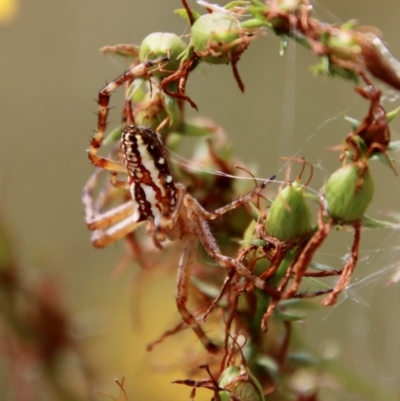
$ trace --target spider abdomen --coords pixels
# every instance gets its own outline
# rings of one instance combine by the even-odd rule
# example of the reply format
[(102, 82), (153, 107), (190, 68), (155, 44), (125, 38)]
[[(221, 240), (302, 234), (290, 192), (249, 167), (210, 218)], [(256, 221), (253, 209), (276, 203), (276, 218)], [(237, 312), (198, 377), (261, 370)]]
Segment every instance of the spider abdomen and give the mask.
[(146, 126), (137, 126), (131, 125), (124, 128), (121, 138), (122, 149), (124, 156), (124, 162), (128, 171), (131, 196), (135, 204), (135, 211), (133, 217), (134, 221), (142, 221), (147, 220), (154, 221), (156, 226), (160, 225), (162, 217), (168, 218), (175, 208), (176, 202), (176, 191), (175, 184), (169, 162), (168, 155), (163, 144), (160, 134)]

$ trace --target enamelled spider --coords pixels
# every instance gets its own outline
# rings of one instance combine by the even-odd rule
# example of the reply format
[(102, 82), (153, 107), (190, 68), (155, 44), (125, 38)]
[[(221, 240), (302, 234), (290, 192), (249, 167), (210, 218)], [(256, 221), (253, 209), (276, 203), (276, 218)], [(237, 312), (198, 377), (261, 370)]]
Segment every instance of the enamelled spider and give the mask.
[[(97, 131), (91, 142), (88, 152), (89, 159), (98, 168), (85, 186), (83, 193), (83, 201), (85, 208), (85, 218), (88, 228), (93, 231), (92, 242), (96, 247), (104, 247), (134, 231), (138, 226), (147, 221), (155, 245), (161, 248), (161, 243), (165, 240), (181, 240), (183, 244), (181, 257), (179, 263), (175, 296), (178, 309), (184, 322), (191, 327), (204, 345), (209, 351), (216, 352), (217, 348), (206, 335), (194, 316), (187, 310), (188, 290), (192, 263), (195, 257), (197, 243), (199, 239), (208, 254), (220, 265), (235, 271), (253, 285), (265, 291), (269, 289), (265, 282), (256, 276), (235, 259), (222, 255), (207, 223), (244, 204), (260, 193), (269, 181), (264, 182), (242, 198), (212, 212), (207, 212), (187, 191), (183, 184), (175, 183), (172, 173), (167, 152), (160, 134), (146, 126), (127, 125), (122, 131), (118, 152), (120, 156), (117, 161), (97, 155), (102, 143), (106, 126), (110, 93), (116, 88), (128, 80), (148, 74), (148, 69), (155, 62), (149, 62), (137, 65), (102, 89), (99, 94), (99, 107)], [(103, 171), (110, 171), (111, 185), (126, 191), (127, 200), (122, 204), (104, 212), (95, 207), (93, 190), (98, 174)], [(125, 180), (118, 179), (118, 174), (125, 176)]]

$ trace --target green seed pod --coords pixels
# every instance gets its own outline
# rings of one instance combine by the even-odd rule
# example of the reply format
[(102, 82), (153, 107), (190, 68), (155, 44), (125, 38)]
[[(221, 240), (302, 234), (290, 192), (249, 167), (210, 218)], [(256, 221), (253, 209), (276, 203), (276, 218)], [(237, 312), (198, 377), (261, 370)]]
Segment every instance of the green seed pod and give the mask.
[(242, 30), (238, 21), (233, 15), (219, 12), (208, 13), (203, 15), (195, 21), (192, 27), (192, 39), (191, 43), (196, 54), (201, 57), (204, 61), (213, 64), (225, 64), (231, 61), (230, 55), (238, 49), (239, 43), (231, 44), (242, 37)]
[(330, 216), (336, 219), (346, 223), (354, 222), (360, 220), (363, 216), (373, 197), (374, 191), (372, 176), (367, 165), (362, 167), (362, 172), (359, 164), (348, 164), (335, 171), (328, 179), (324, 187), (324, 196), (326, 203), (327, 210)]
[(220, 391), (219, 394), (222, 401), (231, 401), (231, 394), (234, 394), (240, 401), (265, 401), (261, 385), (255, 377), (251, 373), (249, 370), (243, 367), (234, 366), (230, 366), (222, 373), (219, 382), (220, 387), (230, 391)]
[(266, 219), (265, 228), (268, 235), (283, 242), (290, 242), (301, 238), (311, 232), (313, 228), (311, 212), (303, 192), (305, 188), (296, 181), (283, 189), (272, 203)]
[(181, 62), (177, 57), (186, 50), (187, 45), (182, 41), (180, 37), (173, 33), (156, 32), (150, 34), (143, 39), (140, 48), (139, 58), (141, 62), (165, 56), (169, 57), (169, 61), (163, 67), (164, 72), (155, 71), (154, 75), (164, 76), (169, 74), (173, 71), (177, 71)]

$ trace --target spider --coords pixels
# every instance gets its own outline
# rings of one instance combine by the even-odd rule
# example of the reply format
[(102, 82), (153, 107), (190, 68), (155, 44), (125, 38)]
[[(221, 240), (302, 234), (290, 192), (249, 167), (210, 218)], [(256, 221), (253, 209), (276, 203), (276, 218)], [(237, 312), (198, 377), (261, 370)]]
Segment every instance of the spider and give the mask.
[[(236, 271), (260, 289), (267, 289), (266, 284), (234, 259), (221, 254), (215, 239), (208, 226), (207, 221), (216, 219), (225, 213), (242, 205), (255, 196), (266, 186), (267, 181), (245, 196), (211, 213), (207, 212), (193, 197), (189, 195), (183, 185), (175, 183), (169, 162), (168, 155), (160, 134), (145, 126), (129, 125), (123, 129), (120, 143), (122, 154), (122, 161), (99, 156), (98, 151), (102, 143), (107, 123), (108, 107), (111, 92), (128, 81), (138, 77), (151, 75), (149, 69), (166, 60), (162, 58), (136, 65), (100, 90), (98, 102), (98, 118), (97, 129), (91, 142), (88, 154), (90, 161), (98, 168), (85, 186), (83, 194), (87, 226), (93, 231), (92, 242), (95, 247), (104, 247), (132, 232), (145, 221), (150, 221), (150, 232), (157, 247), (161, 248), (161, 242), (167, 239), (171, 240), (180, 239), (184, 245), (179, 265), (176, 292), (176, 303), (185, 323), (191, 327), (208, 350), (216, 351), (217, 347), (210, 341), (194, 317), (186, 307), (188, 296), (190, 270), (199, 238), (208, 254), (220, 265)], [(131, 199), (101, 214), (98, 206), (93, 207), (93, 190), (101, 170), (111, 171), (111, 185), (130, 192)], [(120, 181), (117, 176), (121, 173), (128, 177), (126, 181)]]
[[(88, 156), (91, 162), (97, 169), (85, 186), (83, 193), (83, 201), (85, 208), (85, 218), (88, 228), (93, 231), (92, 242), (95, 247), (103, 247), (129, 235), (145, 222), (149, 220), (149, 232), (156, 247), (162, 248), (161, 243), (166, 240), (181, 240), (183, 244), (181, 258), (179, 263), (176, 290), (176, 303), (184, 322), (191, 327), (208, 350), (216, 351), (217, 347), (210, 341), (194, 317), (186, 308), (191, 265), (195, 256), (196, 246), (199, 238), (207, 252), (217, 263), (231, 270), (235, 270), (241, 277), (245, 277), (253, 285), (267, 292), (269, 287), (239, 262), (232, 258), (222, 255), (216, 242), (208, 226), (207, 221), (216, 219), (228, 211), (238, 208), (260, 192), (273, 177), (259, 185), (256, 189), (239, 199), (210, 213), (203, 209), (193, 197), (188, 194), (184, 185), (176, 183), (172, 174), (167, 151), (159, 133), (146, 126), (127, 125), (122, 131), (121, 140), (112, 151), (110, 157), (102, 157), (98, 153), (103, 141), (107, 123), (109, 99), (114, 90), (125, 83), (140, 77), (150, 77), (153, 72), (162, 68), (164, 62), (168, 61), (167, 56), (137, 64), (100, 90), (98, 100), (98, 116), (97, 129), (89, 147)], [(109, 194), (110, 185), (105, 187), (99, 195), (99, 199), (93, 203), (94, 189), (102, 171), (110, 171), (111, 185), (123, 190), (127, 199), (107, 212), (101, 212), (105, 203), (105, 199)], [(118, 173), (128, 178), (122, 181), (118, 179)]]
[[(176, 301), (178, 309), (185, 323), (192, 328), (207, 350), (215, 353), (218, 349), (208, 338), (194, 317), (187, 308), (188, 291), (191, 265), (195, 256), (196, 246), (199, 239), (207, 252), (218, 264), (235, 271), (258, 288), (266, 291), (268, 288), (265, 283), (233, 258), (222, 255), (207, 223), (242, 205), (261, 192), (269, 181), (265, 181), (248, 194), (229, 204), (212, 212), (207, 212), (187, 191), (183, 185), (175, 182), (172, 174), (167, 152), (160, 134), (145, 126), (129, 125), (122, 130), (121, 140), (122, 162), (100, 157), (97, 153), (102, 141), (102, 135), (97, 132), (92, 141), (89, 151), (89, 158), (96, 165), (111, 172), (111, 184), (130, 193), (131, 199), (112, 209), (102, 213), (92, 206), (93, 187), (100, 169), (90, 178), (84, 189), (83, 201), (85, 206), (86, 222), (89, 229), (94, 231), (92, 238), (93, 246), (103, 247), (129, 234), (145, 221), (149, 221), (149, 231), (156, 246), (162, 249), (161, 242), (167, 240), (181, 240), (183, 244), (178, 270), (176, 289)], [(125, 173), (127, 180), (118, 180), (117, 173)]]

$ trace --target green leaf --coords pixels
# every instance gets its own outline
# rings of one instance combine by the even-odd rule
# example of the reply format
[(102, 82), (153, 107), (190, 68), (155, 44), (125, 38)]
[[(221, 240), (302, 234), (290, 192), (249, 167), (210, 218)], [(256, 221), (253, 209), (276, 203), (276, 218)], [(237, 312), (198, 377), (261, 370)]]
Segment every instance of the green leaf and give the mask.
[(277, 383), (280, 381), (279, 368), (279, 367), (275, 360), (271, 358), (266, 356), (262, 356), (262, 357), (257, 358), (256, 363), (267, 371), (270, 376), (275, 383)]
[(106, 146), (110, 144), (110, 143), (114, 143), (120, 141), (122, 132), (122, 130), (121, 126), (114, 128), (107, 136), (103, 141), (103, 145)]
[(400, 141), (391, 141), (388, 146), (387, 150), (391, 151), (395, 151), (400, 150)]
[(221, 289), (217, 287), (206, 282), (196, 278), (192, 276), (191, 278), (191, 282), (196, 288), (200, 290), (201, 293), (206, 295), (210, 297), (211, 298), (216, 298), (219, 294)]
[(400, 110), (400, 105), (399, 107), (387, 113), (386, 115), (389, 123), (397, 116)]
[(300, 351), (298, 352), (293, 352), (289, 353), (287, 359), (291, 362), (299, 364), (305, 366), (318, 366), (320, 365), (320, 361), (313, 355), (307, 352), (304, 352)]
[(370, 229), (385, 228), (389, 228), (398, 230), (400, 227), (400, 215), (393, 214), (389, 214), (389, 216), (395, 219), (398, 219), (399, 222), (395, 223), (387, 221), (379, 220), (371, 218), (365, 215), (363, 217), (361, 221), (363, 227), (370, 228)]
[(206, 125), (203, 125), (195, 123), (190, 123), (184, 122), (180, 131), (184, 135), (192, 137), (201, 137), (208, 136), (214, 133), (214, 129)]
[(349, 122), (353, 131), (356, 131), (359, 127), (361, 124), (362, 123), (358, 120), (352, 117), (345, 115), (344, 118), (347, 122)]
[(228, 3), (223, 7), (228, 10), (229, 10), (233, 9), (237, 7), (243, 7), (248, 5), (248, 1), (240, 0), (235, 0)]
[[(252, 217), (255, 222), (259, 222), (260, 220), (260, 212), (256, 206), (251, 202), (249, 202), (248, 205), (250, 206)], [(262, 246), (264, 245), (259, 245)]]
[[(189, 23), (190, 21), (187, 11), (183, 8), (181, 9), (176, 9), (172, 12), (182, 18), (186, 19)], [(201, 15), (200, 13), (194, 10), (190, 10), (194, 20), (196, 21)]]
[(271, 27), (271, 25), (267, 22), (264, 20), (262, 20), (257, 18), (253, 18), (244, 21), (240, 23), (240, 25), (242, 28), (243, 29), (253, 29), (265, 27)]

